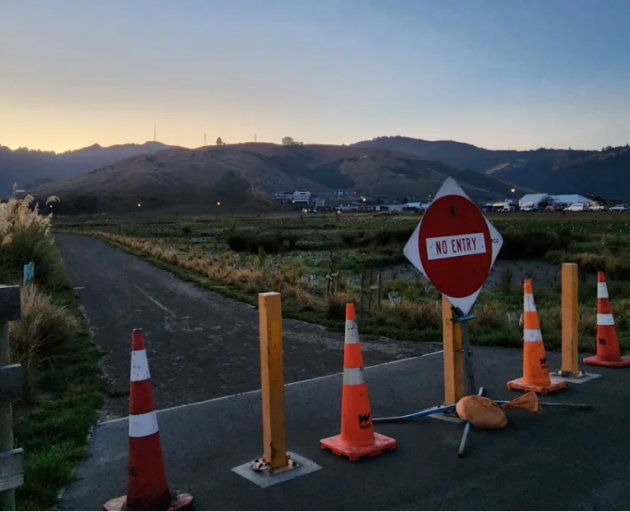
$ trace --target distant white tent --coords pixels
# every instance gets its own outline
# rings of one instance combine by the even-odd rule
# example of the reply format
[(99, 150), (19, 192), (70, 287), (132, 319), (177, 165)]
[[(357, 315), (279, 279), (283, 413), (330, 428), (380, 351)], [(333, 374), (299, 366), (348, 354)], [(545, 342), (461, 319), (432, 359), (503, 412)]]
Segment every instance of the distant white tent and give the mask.
[(578, 194), (569, 194), (567, 195), (552, 195), (551, 197), (554, 203), (564, 205), (568, 205), (576, 203), (589, 204), (593, 202), (593, 200)]
[(536, 205), (538, 205), (546, 200), (548, 200), (550, 196), (547, 194), (542, 193), (538, 194), (528, 194), (522, 197), (518, 202), (519, 208), (530, 207)]

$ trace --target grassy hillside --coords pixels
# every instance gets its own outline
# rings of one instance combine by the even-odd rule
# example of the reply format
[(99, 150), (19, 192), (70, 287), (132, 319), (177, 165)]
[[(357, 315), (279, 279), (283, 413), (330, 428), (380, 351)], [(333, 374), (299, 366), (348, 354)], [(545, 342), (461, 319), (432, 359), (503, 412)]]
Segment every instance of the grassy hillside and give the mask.
[(308, 190), (315, 194), (327, 194), (338, 188), (344, 188), (360, 194), (425, 199), (430, 194), (434, 194), (447, 176), (454, 176), (471, 197), (482, 200), (506, 196), (512, 186), (493, 178), (470, 171), (458, 170), (443, 163), (425, 160), (409, 154), (379, 149), (326, 145), (283, 146), (263, 143), (247, 143), (235, 145), (207, 147), (189, 150), (180, 148), (162, 151), (156, 154), (138, 156), (83, 175), (43, 185), (32, 192), (38, 197), (56, 195), (62, 198), (58, 213), (135, 212), (194, 204), (204, 204), (211, 208), (222, 210), (235, 207), (263, 210), (273, 208), (270, 193), (285, 191)]

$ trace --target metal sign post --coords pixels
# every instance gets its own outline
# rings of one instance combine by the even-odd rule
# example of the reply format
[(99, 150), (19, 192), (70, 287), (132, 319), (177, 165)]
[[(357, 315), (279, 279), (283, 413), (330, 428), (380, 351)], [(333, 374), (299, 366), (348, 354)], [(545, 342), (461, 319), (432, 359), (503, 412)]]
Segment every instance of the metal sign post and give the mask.
[(476, 390), (473, 363), (473, 351), (469, 336), (468, 322), (476, 317), (474, 314), (464, 315), (460, 309), (452, 306), (453, 316), (452, 321), (460, 324), (462, 340), (462, 347), (464, 367), (465, 381), (464, 380), (465, 395), (471, 395), (475, 394)]

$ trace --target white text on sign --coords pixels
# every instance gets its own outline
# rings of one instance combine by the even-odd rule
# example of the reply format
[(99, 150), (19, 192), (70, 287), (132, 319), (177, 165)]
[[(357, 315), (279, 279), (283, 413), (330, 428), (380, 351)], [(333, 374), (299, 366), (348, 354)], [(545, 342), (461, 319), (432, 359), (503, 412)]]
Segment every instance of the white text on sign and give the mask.
[(482, 254), (486, 252), (485, 239), (483, 233), (468, 234), (429, 238), (426, 239), (427, 251), (427, 255), (429, 260), (449, 258), (465, 256), (477, 254)]

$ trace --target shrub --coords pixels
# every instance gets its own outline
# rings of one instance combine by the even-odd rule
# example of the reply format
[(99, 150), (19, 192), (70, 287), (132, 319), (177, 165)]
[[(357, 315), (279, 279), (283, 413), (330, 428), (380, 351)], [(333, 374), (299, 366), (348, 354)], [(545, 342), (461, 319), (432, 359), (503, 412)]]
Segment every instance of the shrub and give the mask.
[(354, 298), (350, 295), (345, 293), (340, 293), (338, 294), (329, 296), (326, 301), (325, 317), (330, 320), (345, 320), (346, 314), (346, 304), (354, 302)]

